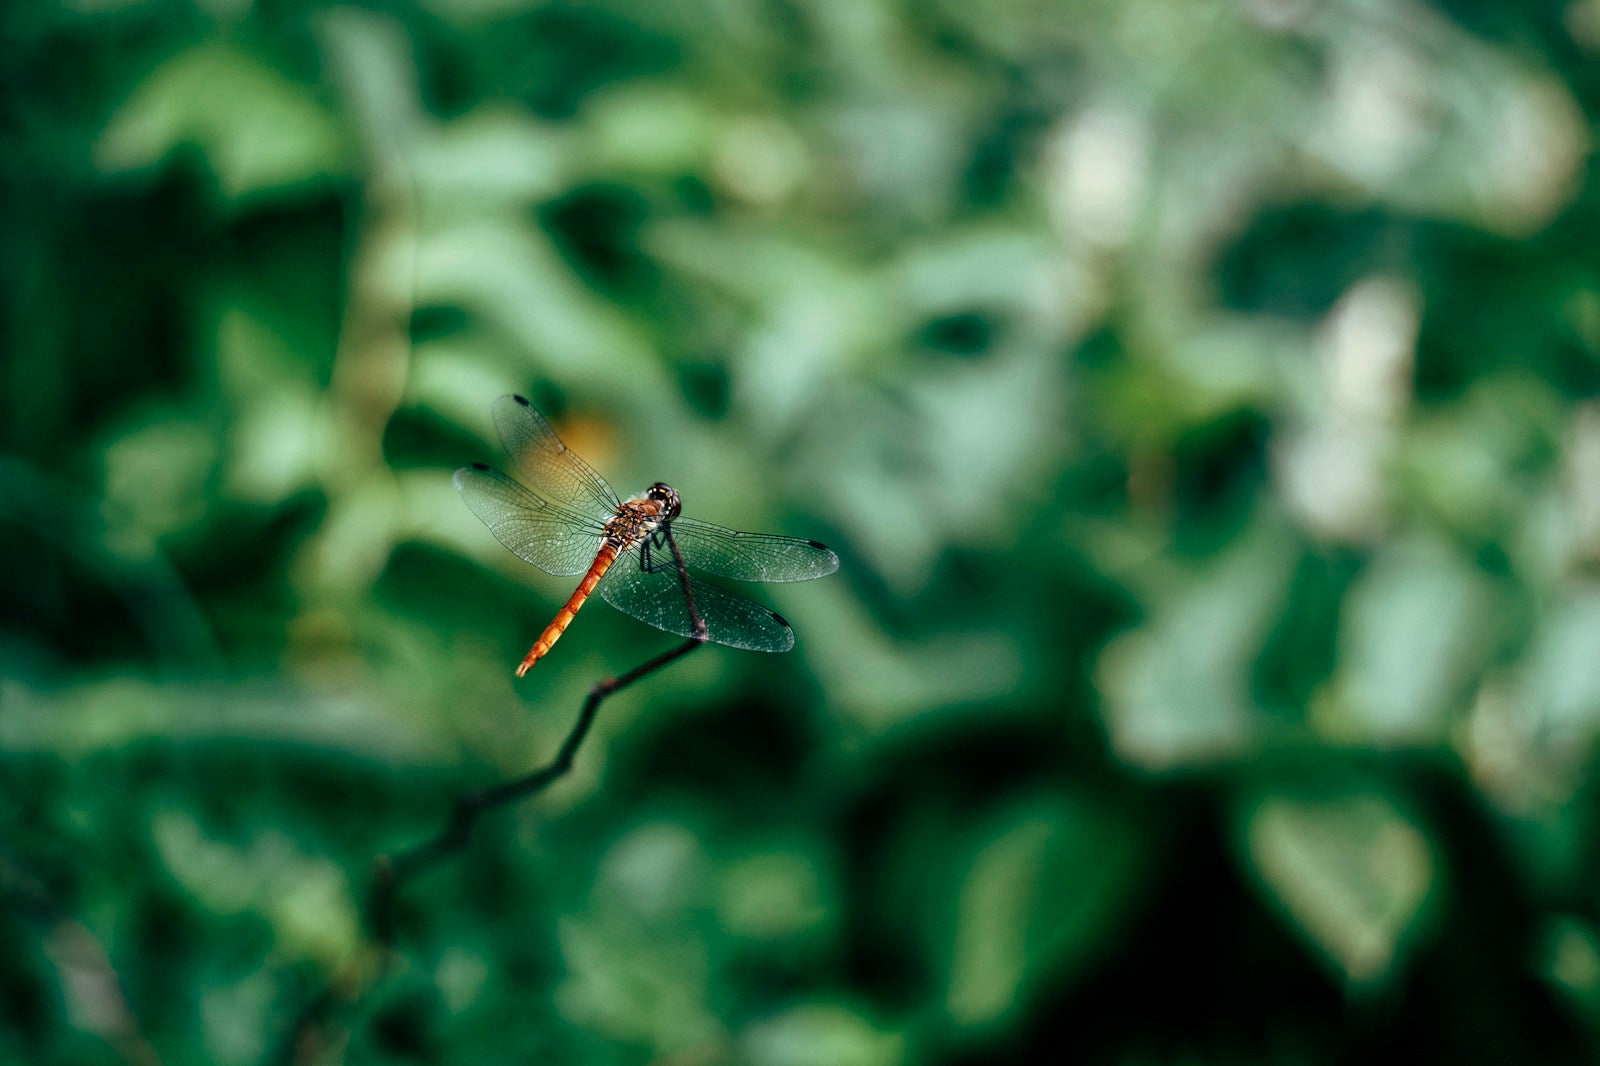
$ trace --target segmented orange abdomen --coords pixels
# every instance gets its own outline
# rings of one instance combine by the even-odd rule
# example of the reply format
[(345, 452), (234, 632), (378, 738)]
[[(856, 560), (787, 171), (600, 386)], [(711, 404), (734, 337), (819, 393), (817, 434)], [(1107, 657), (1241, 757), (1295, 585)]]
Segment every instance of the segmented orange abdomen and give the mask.
[(594, 561), (577, 588), (545, 630), (515, 671), (518, 677), (524, 676), (528, 669), (547, 653), (560, 638), (596, 585), (617, 558), (618, 552), (617, 547), (608, 541), (603, 543)]

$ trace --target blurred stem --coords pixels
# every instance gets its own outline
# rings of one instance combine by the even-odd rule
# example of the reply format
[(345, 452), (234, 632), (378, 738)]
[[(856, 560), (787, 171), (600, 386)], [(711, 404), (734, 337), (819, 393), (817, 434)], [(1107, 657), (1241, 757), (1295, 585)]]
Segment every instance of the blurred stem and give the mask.
[(340, 435), (324, 479), (333, 487), (350, 486), (383, 467), (382, 436), (403, 395), (410, 359), (410, 319), (415, 301), (420, 203), (412, 159), (422, 130), (413, 58), (403, 30), (391, 21), (345, 9), (323, 21), (322, 36), (342, 90), (363, 157), (364, 180), (357, 215), (344, 317), (330, 387), (335, 429)]
[[(364, 181), (352, 210), (352, 244), (339, 340), (321, 420), (320, 479), (329, 500), (329, 513), (319, 533), (308, 544), (297, 570), (311, 601), (345, 590), (366, 588), (387, 562), (391, 539), (370, 534), (393, 524), (360, 523), (361, 514), (392, 500), (392, 476), (384, 459), (382, 438), (403, 398), (411, 362), (410, 322), (415, 303), (421, 205), (412, 159), (422, 128), (409, 44), (398, 26), (377, 16), (346, 10), (329, 15), (320, 23), (321, 37), (339, 83), (351, 126), (361, 149)], [(367, 532), (361, 550), (351, 550), (341, 531), (355, 525)]]
[(0, 853), (0, 903), (45, 925), (41, 938), (41, 948), (58, 975), (62, 999), (71, 1023), (105, 1041), (125, 1062), (135, 1066), (157, 1066), (161, 1060), (138, 1024), (107, 952), (88, 927), (64, 914), (41, 880), (15, 860)]

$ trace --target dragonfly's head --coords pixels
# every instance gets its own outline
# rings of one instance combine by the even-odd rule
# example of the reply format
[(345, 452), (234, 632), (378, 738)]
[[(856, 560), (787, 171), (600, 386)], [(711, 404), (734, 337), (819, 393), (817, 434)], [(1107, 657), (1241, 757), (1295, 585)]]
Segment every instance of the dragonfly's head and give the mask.
[(663, 483), (657, 482), (646, 489), (645, 498), (657, 502), (661, 507), (660, 519), (664, 521), (671, 521), (679, 516), (681, 509), (681, 500), (678, 492), (670, 486)]

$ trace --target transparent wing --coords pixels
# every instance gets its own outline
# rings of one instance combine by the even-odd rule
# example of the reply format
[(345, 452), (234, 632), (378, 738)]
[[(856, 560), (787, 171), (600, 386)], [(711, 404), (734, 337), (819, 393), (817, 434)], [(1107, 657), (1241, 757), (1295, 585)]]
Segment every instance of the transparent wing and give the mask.
[[(615, 608), (661, 630), (687, 637), (694, 634), (691, 618), (676, 569), (671, 563), (651, 569), (642, 560), (648, 556), (635, 549), (620, 557), (597, 585), (597, 592)], [(690, 582), (696, 610), (707, 626), (710, 640), (730, 647), (767, 652), (786, 652), (794, 646), (794, 631), (780, 615), (752, 601), (690, 577)]]
[(505, 395), (496, 400), (493, 406), (493, 419), (501, 441), (531, 488), (552, 502), (592, 517), (609, 518), (617, 510), (619, 499), (606, 481), (563, 443), (543, 416), (523, 396)]
[(500, 472), (479, 464), (457, 470), (452, 481), (471, 511), (481, 519), (500, 542), (520, 558), (553, 575), (575, 575), (587, 570), (599, 549), (602, 524), (552, 504)]
[(777, 535), (741, 532), (688, 518), (677, 518), (670, 525), (686, 565), (693, 569), (734, 580), (764, 582), (790, 582), (816, 579), (833, 573), (839, 568), (839, 560), (831, 550), (818, 542)]

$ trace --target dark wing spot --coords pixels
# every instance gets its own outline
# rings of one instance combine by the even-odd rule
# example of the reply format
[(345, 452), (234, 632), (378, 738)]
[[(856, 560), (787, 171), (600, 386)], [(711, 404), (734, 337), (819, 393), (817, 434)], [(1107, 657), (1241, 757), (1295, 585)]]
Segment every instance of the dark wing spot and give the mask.
[(513, 398), (516, 402), (525, 407), (531, 407), (530, 401), (520, 395), (514, 395)]
[(769, 612), (772, 618), (787, 629), (792, 629), (792, 627), (785, 618), (776, 612)]
[(827, 546), (814, 540), (809, 540), (807, 543), (811, 546), (820, 550), (829, 551)]
[(486, 472), (492, 469), (483, 463), (472, 463), (471, 465), (473, 469)]

